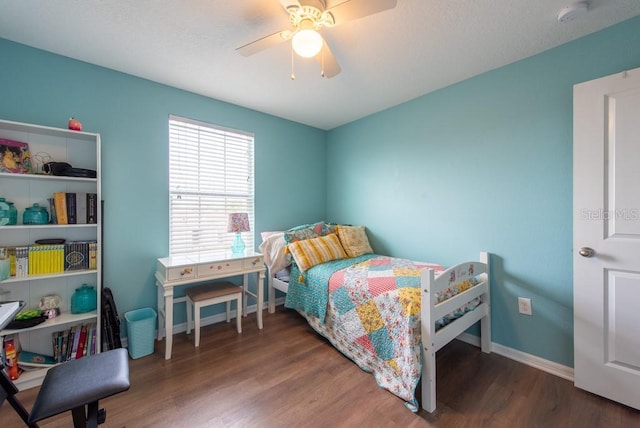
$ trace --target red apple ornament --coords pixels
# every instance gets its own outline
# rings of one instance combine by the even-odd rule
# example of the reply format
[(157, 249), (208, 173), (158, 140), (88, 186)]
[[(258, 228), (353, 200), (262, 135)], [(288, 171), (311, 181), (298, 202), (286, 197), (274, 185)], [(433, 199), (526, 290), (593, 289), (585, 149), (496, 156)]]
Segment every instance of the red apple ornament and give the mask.
[(71, 130), (78, 131), (82, 131), (82, 126), (81, 122), (76, 119), (72, 117), (69, 120), (68, 124), (68, 128)]

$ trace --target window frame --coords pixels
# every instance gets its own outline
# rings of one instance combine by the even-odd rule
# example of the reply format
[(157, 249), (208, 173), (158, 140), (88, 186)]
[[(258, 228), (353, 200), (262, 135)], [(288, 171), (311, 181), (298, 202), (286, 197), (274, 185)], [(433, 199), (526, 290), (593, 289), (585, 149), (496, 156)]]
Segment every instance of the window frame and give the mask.
[[(236, 234), (227, 231), (228, 214), (235, 212), (248, 212), (251, 231), (241, 233), (248, 251), (253, 251), (255, 247), (254, 233), (255, 227), (255, 138), (253, 133), (229, 128), (170, 114), (168, 122), (169, 163), (168, 167), (169, 183), (169, 256), (193, 254), (219, 253), (229, 250)], [(193, 168), (194, 162), (198, 168)]]

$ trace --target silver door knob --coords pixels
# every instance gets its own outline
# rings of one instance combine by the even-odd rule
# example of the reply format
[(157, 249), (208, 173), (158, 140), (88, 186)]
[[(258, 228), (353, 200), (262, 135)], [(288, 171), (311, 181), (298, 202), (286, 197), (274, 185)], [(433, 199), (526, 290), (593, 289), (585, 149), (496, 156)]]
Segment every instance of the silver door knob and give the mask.
[(595, 251), (591, 248), (587, 247), (582, 247), (579, 249), (579, 253), (581, 256), (589, 258), (594, 256), (595, 255)]

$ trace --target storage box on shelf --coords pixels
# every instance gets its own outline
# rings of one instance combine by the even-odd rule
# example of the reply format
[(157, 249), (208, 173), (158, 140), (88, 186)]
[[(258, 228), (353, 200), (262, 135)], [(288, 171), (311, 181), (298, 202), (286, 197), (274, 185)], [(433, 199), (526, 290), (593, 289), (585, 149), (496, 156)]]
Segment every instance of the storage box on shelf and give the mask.
[[(29, 247), (39, 240), (63, 239), (67, 242), (95, 242), (93, 265), (76, 266), (74, 270), (69, 270), (69, 260), (65, 260), (65, 268), (46, 266), (37, 274), (31, 273), (23, 277), (12, 276), (0, 282), (0, 297), (9, 300), (25, 300), (27, 308), (38, 308), (39, 301), (43, 296), (55, 294), (61, 297), (61, 314), (33, 327), (17, 330), (0, 330), (0, 339), (10, 335), (18, 338), (21, 349), (39, 354), (52, 356), (54, 352), (52, 338), (54, 332), (89, 324), (101, 325), (100, 315), (101, 277), (101, 215), (99, 211), (94, 223), (90, 221), (73, 224), (23, 224), (23, 212), (35, 203), (46, 208), (51, 216), (49, 199), (56, 193), (77, 194), (94, 194), (98, 204), (101, 199), (100, 162), (100, 135), (96, 134), (0, 120), (0, 139), (27, 143), (33, 172), (29, 174), (8, 172), (6, 167), (0, 174), (0, 196), (13, 203), (18, 212), (17, 225), (0, 225), (0, 248)], [(93, 285), (97, 291), (97, 310), (80, 314), (71, 314), (71, 296), (83, 284)], [(74, 167), (95, 170), (97, 178), (83, 178), (42, 174), (42, 165), (48, 161), (65, 162)], [(21, 390), (41, 384), (46, 369), (24, 372), (15, 382)], [(97, 353), (101, 345), (100, 328), (96, 328)], [(65, 259), (69, 254), (65, 248)]]

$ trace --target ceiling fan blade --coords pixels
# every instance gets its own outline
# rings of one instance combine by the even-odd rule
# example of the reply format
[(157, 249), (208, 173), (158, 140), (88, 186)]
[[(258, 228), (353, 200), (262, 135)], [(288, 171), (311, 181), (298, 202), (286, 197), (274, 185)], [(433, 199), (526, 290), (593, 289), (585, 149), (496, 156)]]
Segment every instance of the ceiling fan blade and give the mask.
[(390, 9), (395, 8), (397, 4), (397, 0), (348, 0), (326, 10), (332, 15), (335, 22), (334, 25), (339, 25), (349, 21), (358, 19), (370, 15)]
[(284, 42), (290, 39), (292, 34), (290, 30), (285, 30), (269, 35), (257, 40), (240, 47), (236, 49), (237, 52), (246, 57), (254, 54), (276, 45), (280, 43)]
[(335, 76), (341, 72), (341, 68), (331, 51), (325, 39), (321, 52), (316, 56), (316, 60), (321, 64), (322, 72), (322, 76), (327, 78), (331, 78)]
[(298, 0), (279, 0), (283, 8), (288, 12), (293, 8), (300, 8), (301, 6)]

